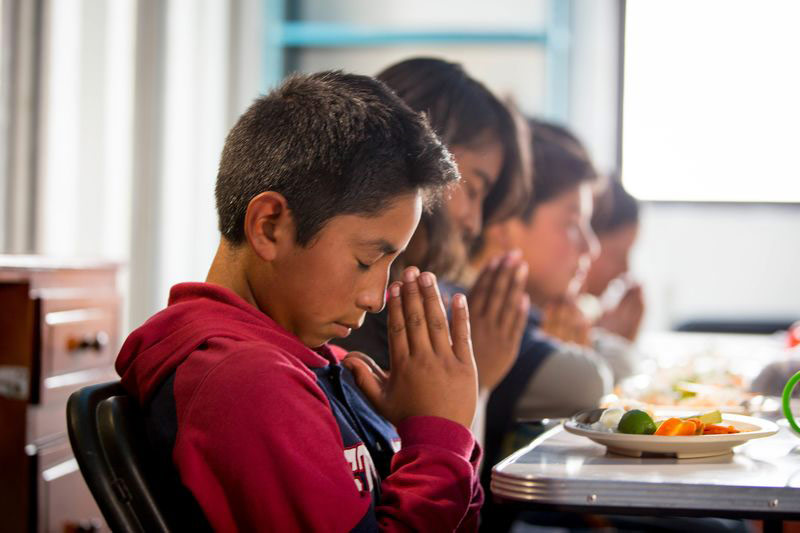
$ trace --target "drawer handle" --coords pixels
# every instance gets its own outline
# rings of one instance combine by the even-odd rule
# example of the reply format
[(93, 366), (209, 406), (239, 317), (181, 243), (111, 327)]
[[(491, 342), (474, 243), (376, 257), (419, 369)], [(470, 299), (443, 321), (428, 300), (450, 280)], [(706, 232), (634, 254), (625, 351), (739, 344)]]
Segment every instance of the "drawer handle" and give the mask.
[(100, 331), (94, 334), (89, 334), (79, 338), (72, 337), (68, 339), (67, 344), (68, 351), (73, 352), (88, 350), (92, 350), (98, 352), (102, 352), (108, 344), (109, 338), (108, 334), (104, 331)]

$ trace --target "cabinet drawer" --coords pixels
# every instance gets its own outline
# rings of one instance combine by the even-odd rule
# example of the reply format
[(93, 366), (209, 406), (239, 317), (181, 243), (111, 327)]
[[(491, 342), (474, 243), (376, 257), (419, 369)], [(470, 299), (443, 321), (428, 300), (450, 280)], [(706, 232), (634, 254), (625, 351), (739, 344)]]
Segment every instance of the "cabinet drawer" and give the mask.
[(37, 458), (37, 482), (39, 494), (36, 530), (41, 533), (60, 533), (80, 530), (101, 532), (108, 531), (101, 514), (78, 468), (77, 463), (72, 454), (67, 440), (64, 439), (41, 451)]
[(93, 374), (112, 366), (117, 348), (111, 340), (116, 338), (117, 328), (117, 300), (99, 300), (63, 301), (42, 301), (42, 334), (41, 359), (42, 399), (47, 396), (47, 392), (62, 388), (73, 389), (95, 378)]

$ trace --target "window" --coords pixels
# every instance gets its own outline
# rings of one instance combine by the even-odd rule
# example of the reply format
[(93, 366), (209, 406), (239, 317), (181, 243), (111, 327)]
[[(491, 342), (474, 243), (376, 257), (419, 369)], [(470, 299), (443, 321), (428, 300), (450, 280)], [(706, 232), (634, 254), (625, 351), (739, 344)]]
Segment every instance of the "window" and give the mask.
[(800, 17), (800, 3), (790, 0), (652, 0), (627, 3), (626, 13), (622, 159), (622, 173), (625, 186), (640, 199), (678, 201), (800, 202), (800, 158), (796, 157), (800, 124), (800, 68), (796, 68), (800, 37), (796, 24)]

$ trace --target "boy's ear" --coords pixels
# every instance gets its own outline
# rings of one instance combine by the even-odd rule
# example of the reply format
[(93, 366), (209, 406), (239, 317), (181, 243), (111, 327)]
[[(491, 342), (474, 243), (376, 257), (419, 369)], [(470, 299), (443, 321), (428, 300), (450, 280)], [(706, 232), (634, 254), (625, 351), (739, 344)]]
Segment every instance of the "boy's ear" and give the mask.
[(264, 261), (274, 260), (285, 246), (294, 242), (294, 223), (285, 197), (279, 193), (272, 191), (266, 191), (254, 197), (248, 205), (244, 222), (244, 228), (247, 240), (255, 253)]

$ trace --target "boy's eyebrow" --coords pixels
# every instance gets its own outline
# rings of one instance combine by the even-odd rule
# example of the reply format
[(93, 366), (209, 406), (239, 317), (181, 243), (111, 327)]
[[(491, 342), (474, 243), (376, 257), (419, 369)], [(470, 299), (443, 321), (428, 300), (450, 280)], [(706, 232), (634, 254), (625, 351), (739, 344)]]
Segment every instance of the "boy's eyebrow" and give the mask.
[(383, 253), (389, 255), (396, 253), (399, 251), (396, 247), (384, 239), (378, 238), (379, 239), (363, 240), (358, 240), (357, 243), (359, 246), (363, 246), (375, 248), (379, 250)]

